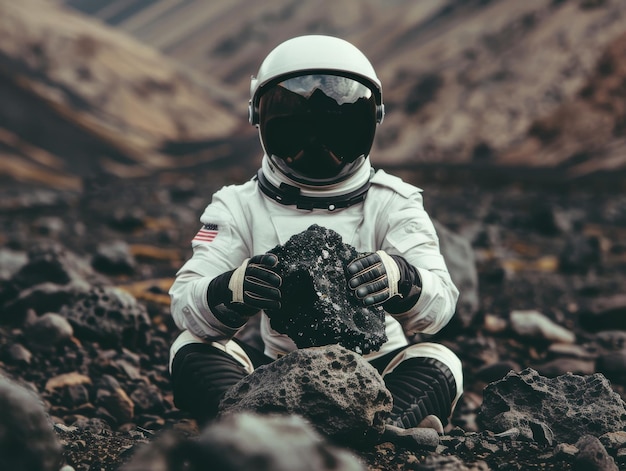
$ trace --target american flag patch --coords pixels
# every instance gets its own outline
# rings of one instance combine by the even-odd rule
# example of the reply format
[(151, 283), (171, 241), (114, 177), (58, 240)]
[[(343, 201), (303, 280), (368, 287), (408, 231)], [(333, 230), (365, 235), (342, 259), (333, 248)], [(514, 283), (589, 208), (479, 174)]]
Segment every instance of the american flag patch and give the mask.
[(197, 233), (192, 240), (192, 242), (212, 242), (218, 234), (218, 225), (211, 223), (209, 224), (205, 224)]

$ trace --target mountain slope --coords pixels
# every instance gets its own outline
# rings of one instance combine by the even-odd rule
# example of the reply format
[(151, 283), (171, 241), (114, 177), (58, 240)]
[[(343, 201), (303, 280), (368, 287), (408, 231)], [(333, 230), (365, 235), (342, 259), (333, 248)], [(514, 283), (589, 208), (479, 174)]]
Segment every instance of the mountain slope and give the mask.
[[(469, 0), (444, 0), (428, 2), (370, 0), (362, 2), (306, 2), (279, 0), (271, 2), (215, 1), (210, 3), (178, 0), (131, 1), (68, 0), (68, 5), (85, 10), (205, 75), (209, 84), (217, 82), (224, 95), (234, 99), (233, 108), (242, 107), (246, 103), (249, 79), (266, 53), (279, 42), (295, 35), (317, 33), (341, 36), (355, 43), (370, 57), (382, 78), (388, 114), (378, 136), (373, 159), (384, 164), (458, 163), (507, 165), (509, 157), (514, 164), (552, 167), (569, 158), (576, 158), (577, 145), (565, 145), (569, 152), (556, 158), (552, 148), (523, 152), (538, 123), (577, 98), (581, 90), (595, 86), (589, 79), (607, 47), (625, 31), (626, 3), (620, 0), (537, 0), (532, 2)], [(616, 160), (601, 152), (593, 158)], [(626, 167), (625, 161), (610, 166)], [(616, 59), (626, 63), (626, 54)], [(593, 171), (592, 166), (578, 171)]]
[(0, 2), (0, 95), (4, 104), (0, 109), (0, 149), (4, 164), (0, 172), (13, 178), (46, 182), (48, 176), (61, 187), (75, 188), (81, 184), (74, 177), (93, 176), (106, 172), (121, 176), (134, 176), (162, 168), (174, 168), (216, 158), (226, 153), (225, 149), (203, 154), (200, 159), (188, 154), (185, 158), (178, 156), (189, 142), (195, 150), (212, 148), (235, 132), (242, 125), (230, 109), (211, 94), (210, 90), (189, 71), (182, 71), (177, 63), (133, 38), (82, 15), (63, 9), (46, 1), (26, 0), (22, 2)]

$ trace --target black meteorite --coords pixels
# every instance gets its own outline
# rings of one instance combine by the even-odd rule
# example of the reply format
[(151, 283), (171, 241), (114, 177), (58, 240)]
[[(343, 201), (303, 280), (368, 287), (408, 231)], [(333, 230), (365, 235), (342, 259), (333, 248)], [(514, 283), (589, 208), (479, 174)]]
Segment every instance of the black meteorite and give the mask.
[(270, 252), (278, 255), (279, 263), (276, 269), (283, 279), (282, 292), (282, 306), (280, 310), (271, 310), (267, 312), (272, 329), (287, 335), (301, 348), (338, 344), (359, 354), (364, 354), (378, 350), (387, 339), (385, 331), (385, 313), (381, 306), (365, 308), (360, 304), (348, 286), (345, 269), (348, 264), (360, 254), (355, 248), (342, 242), (341, 236), (332, 230), (313, 224), (307, 230), (293, 236), (283, 245), (273, 248)]

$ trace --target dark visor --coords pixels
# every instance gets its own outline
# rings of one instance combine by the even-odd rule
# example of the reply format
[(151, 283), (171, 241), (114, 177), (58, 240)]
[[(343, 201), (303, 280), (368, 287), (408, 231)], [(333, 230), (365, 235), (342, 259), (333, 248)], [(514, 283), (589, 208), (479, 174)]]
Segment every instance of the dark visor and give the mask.
[(334, 75), (317, 74), (294, 77), (276, 84), (262, 94), (259, 104), (260, 130), (262, 140), (267, 153), (280, 159), (292, 169), (306, 177), (323, 178), (338, 174), (345, 165), (369, 154), (373, 142), (376, 126), (376, 101), (371, 89), (356, 80)]

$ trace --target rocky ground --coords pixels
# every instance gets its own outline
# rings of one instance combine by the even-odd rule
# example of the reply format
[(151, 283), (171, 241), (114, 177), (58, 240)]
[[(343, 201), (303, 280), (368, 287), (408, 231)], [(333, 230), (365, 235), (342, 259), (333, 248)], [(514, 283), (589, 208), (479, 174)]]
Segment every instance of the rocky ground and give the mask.
[[(196, 424), (173, 406), (167, 370), (168, 346), (176, 331), (168, 312), (167, 289), (177, 268), (190, 253), (189, 241), (198, 229), (197, 218), (212, 193), (226, 181), (241, 181), (242, 172), (210, 170), (185, 175), (166, 173), (147, 180), (93, 180), (79, 193), (5, 185), (0, 203), (0, 303), (2, 307), (0, 330), (0, 371), (36, 391), (43, 400), (63, 449), (63, 462), (78, 470), (116, 470), (133, 456), (141, 445), (152, 442), (169, 431), (193, 437), (199, 432)], [(424, 188), (426, 208), (438, 222), (467, 239), (473, 248), (478, 276), (478, 310), (451, 325), (437, 338), (459, 354), (465, 367), (466, 390), (453, 419), (437, 446), (387, 442), (366, 450), (356, 450), (371, 470), (441, 469), (579, 469), (586, 447), (577, 440), (591, 434), (601, 438), (600, 450), (626, 470), (624, 439), (621, 430), (588, 429), (583, 421), (565, 441), (556, 423), (547, 431), (502, 430), (503, 425), (479, 418), (485, 390), (510, 372), (532, 368), (543, 378), (559, 378), (569, 372), (589, 380), (596, 371), (609, 380), (611, 389), (624, 397), (626, 382), (623, 287), (626, 275), (626, 198), (619, 186), (535, 184), (531, 183), (480, 185), (447, 179), (438, 174), (399, 174)], [(537, 401), (537, 413), (545, 421), (549, 415), (535, 390), (529, 401)], [(597, 413), (577, 395), (583, 418)]]

